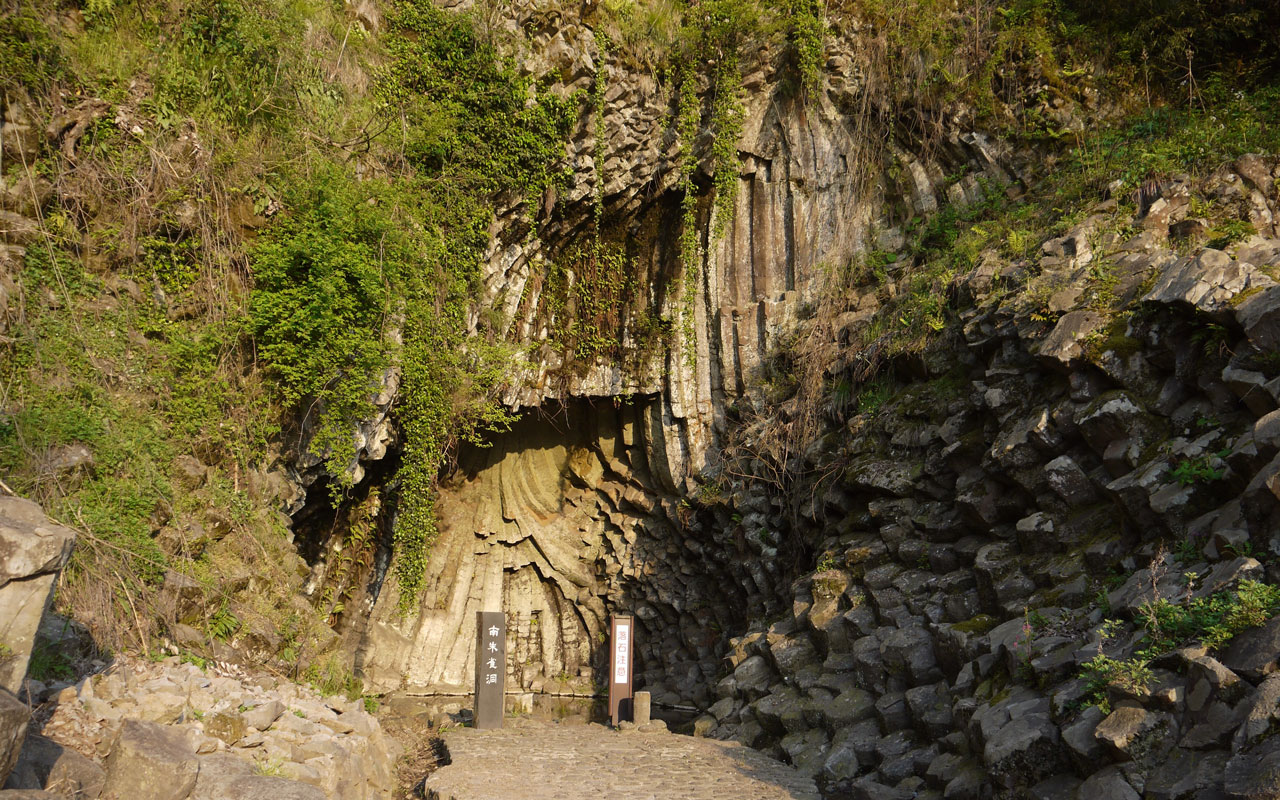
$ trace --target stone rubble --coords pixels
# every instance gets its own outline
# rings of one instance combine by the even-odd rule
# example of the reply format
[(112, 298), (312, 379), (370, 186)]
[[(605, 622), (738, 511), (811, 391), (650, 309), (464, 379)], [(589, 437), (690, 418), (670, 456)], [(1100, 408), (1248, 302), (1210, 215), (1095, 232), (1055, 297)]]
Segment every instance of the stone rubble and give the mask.
[(119, 658), (106, 670), (72, 685), (28, 686), (37, 701), (42, 699), (6, 788), (30, 790), (46, 789), (74, 798), (194, 800), (232, 800), (271, 797), (286, 800), (379, 800), (390, 797), (397, 787), (394, 768), (400, 745), (384, 734), (378, 720), (364, 709), (362, 698), (324, 697), (305, 687), (267, 674), (249, 675), (238, 668), (213, 665), (205, 670), (170, 657), (159, 663)]

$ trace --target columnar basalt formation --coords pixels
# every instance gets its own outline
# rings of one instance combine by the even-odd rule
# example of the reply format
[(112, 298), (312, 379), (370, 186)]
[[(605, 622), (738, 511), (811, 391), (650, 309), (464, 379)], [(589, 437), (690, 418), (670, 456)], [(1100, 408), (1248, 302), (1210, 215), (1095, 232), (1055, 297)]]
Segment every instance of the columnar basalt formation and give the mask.
[(705, 688), (718, 669), (719, 641), (704, 634), (711, 624), (729, 630), (743, 624), (744, 585), (733, 577), (733, 545), (699, 525), (650, 467), (655, 445), (648, 421), (653, 397), (625, 404), (576, 402), (545, 413), (530, 413), (488, 447), (466, 450), (441, 495), (441, 534), (434, 548), (422, 602), (415, 614), (400, 615), (394, 586), (379, 596), (358, 660), (367, 681), (384, 690), (406, 686), (412, 691), (466, 692), (475, 654), (471, 631), (477, 610), (504, 610), (509, 618), (509, 687), (526, 691), (592, 694), (610, 611), (622, 608), (636, 612), (638, 670), (650, 670), (654, 682), (676, 679), (685, 696), (707, 696)]
[[(850, 75), (833, 75), (824, 91), (802, 101), (786, 91), (776, 51), (756, 54), (744, 78), (744, 133), (737, 148), (738, 187), (731, 220), (717, 222), (710, 204), (702, 203), (695, 218), (707, 253), (701, 265), (681, 262), (679, 161), (691, 150), (675, 136), (673, 89), (601, 52), (586, 25), (568, 17), (549, 23), (531, 6), (508, 9), (511, 30), (534, 30), (520, 59), (527, 70), (558, 77), (550, 91), (566, 94), (601, 80), (608, 83), (600, 115), (586, 107), (568, 146), (569, 188), (547, 196), (533, 215), (521, 204), (498, 212), (485, 265), (486, 300), (504, 311), (508, 335), (523, 345), (504, 402), (529, 413), (511, 434), (496, 435), (493, 449), (463, 456), (457, 474), (442, 487), (442, 533), (433, 550), (428, 583), (416, 612), (401, 617), (394, 574), (373, 578), (361, 608), (372, 609), (372, 623), (352, 635), (362, 673), (377, 687), (459, 692), (470, 670), (469, 614), (482, 607), (511, 609), (514, 650), (527, 651), (528, 670), (512, 659), (513, 681), (522, 688), (589, 687), (603, 621), (612, 608), (637, 608), (642, 616), (643, 663), (662, 675), (668, 702), (703, 696), (726, 632), (747, 612), (736, 598), (752, 596), (756, 611), (777, 606), (775, 586), (786, 570), (771, 559), (748, 565), (729, 510), (695, 515), (687, 497), (700, 491), (694, 478), (717, 460), (729, 408), (742, 397), (761, 397), (759, 371), (780, 334), (793, 328), (800, 311), (817, 300), (830, 273), (864, 251), (873, 232), (889, 244), (900, 239), (889, 204), (916, 214), (936, 210), (943, 199), (966, 203), (983, 196), (979, 175), (993, 188), (1013, 183), (1012, 155), (977, 134), (958, 135), (920, 159), (897, 145), (884, 156), (903, 166), (900, 185), (869, 168), (856, 107), (861, 87)], [(610, 230), (619, 231), (636, 297), (622, 312), (623, 357), (580, 361), (544, 343), (559, 321), (538, 303), (548, 262), (593, 230), (597, 205)], [(392, 422), (384, 411), (379, 424), (362, 427), (359, 472), (386, 457)], [(639, 317), (669, 319), (690, 314), (694, 324), (675, 327), (655, 345), (638, 340)], [(584, 402), (625, 408), (615, 423), (597, 410), (578, 422)], [(829, 38), (829, 58), (851, 62), (848, 40)], [(943, 175), (964, 164), (968, 176), (944, 189)], [(395, 375), (380, 396), (386, 409), (395, 401)], [(697, 272), (691, 303), (682, 286), (689, 268)], [(300, 475), (315, 475), (316, 458), (298, 463)], [(694, 175), (699, 187), (710, 179), (705, 162)], [(580, 438), (581, 425), (601, 432), (601, 439)]]
[[(747, 744), (788, 760), (836, 797), (1084, 797), (1096, 791), (1178, 798), (1222, 789), (1230, 797), (1264, 796), (1272, 745), (1274, 621), (1222, 649), (1185, 647), (1142, 660), (1148, 604), (1243, 596), (1280, 577), (1268, 563), (1279, 524), (1275, 418), (1279, 401), (1275, 158), (1251, 155), (1206, 177), (1171, 176), (1130, 197), (1105, 197), (1036, 246), (986, 249), (939, 291), (957, 319), (939, 320), (931, 345), (879, 362), (856, 344), (893, 299), (914, 291), (901, 223), (1002, 193), (1019, 194), (1027, 156), (976, 131), (950, 130), (925, 151), (892, 135), (869, 162), (855, 69), (829, 77), (822, 91), (801, 100), (783, 90), (775, 53), (755, 54), (744, 73), (745, 126), (737, 148), (738, 191), (728, 220), (703, 196), (695, 215), (706, 258), (696, 266), (681, 263), (679, 159), (705, 150), (675, 137), (670, 90), (599, 52), (585, 26), (522, 6), (508, 11), (512, 30), (531, 31), (521, 62), (564, 94), (608, 79), (601, 113), (585, 110), (567, 151), (571, 181), (532, 212), (517, 202), (497, 214), (486, 264), (486, 298), (505, 312), (507, 334), (525, 347), (505, 400), (526, 414), (486, 449), (466, 450), (440, 491), (440, 528), (421, 598), (402, 616), (394, 574), (378, 572), (349, 631), (361, 673), (377, 689), (465, 692), (474, 611), (503, 608), (511, 615), (509, 686), (528, 691), (589, 692), (596, 681), (609, 612), (637, 613), (640, 683), (660, 702), (690, 702), (703, 710), (694, 731)], [(582, 362), (546, 343), (558, 320), (538, 304), (543, 268), (592, 231), (598, 214), (624, 251), (638, 292), (620, 312), (624, 357)], [(861, 387), (879, 365), (879, 400), (775, 394), (761, 378), (785, 340), (803, 340), (823, 357), (821, 380)], [(883, 273), (830, 294), (829, 276), (871, 249), (889, 255)], [(810, 424), (782, 464), (753, 449), (805, 414)], [(1192, 208), (1247, 222), (1254, 234), (1210, 240)], [(668, 320), (693, 315), (652, 348), (640, 341), (640, 314)], [(1101, 655), (1148, 677), (1107, 682), (1085, 666)], [(847, 32), (827, 39), (828, 63), (854, 64)], [(683, 285), (689, 270), (697, 270), (691, 308)], [(694, 174), (701, 192), (711, 181), (705, 162)]]

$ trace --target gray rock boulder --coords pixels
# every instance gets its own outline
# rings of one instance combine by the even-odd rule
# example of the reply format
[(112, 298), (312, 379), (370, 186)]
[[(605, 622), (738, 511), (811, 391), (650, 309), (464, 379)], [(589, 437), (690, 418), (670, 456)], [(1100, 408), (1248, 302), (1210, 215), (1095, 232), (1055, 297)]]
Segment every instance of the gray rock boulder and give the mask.
[(1280, 795), (1280, 736), (1267, 740), (1256, 748), (1236, 754), (1226, 765), (1223, 790), (1227, 800), (1273, 800)]
[(1277, 670), (1277, 666), (1280, 661), (1280, 617), (1274, 617), (1262, 626), (1244, 631), (1235, 637), (1221, 659), (1222, 663), (1231, 670), (1252, 680), (1257, 681)]
[(1112, 766), (1098, 771), (1085, 780), (1078, 789), (1077, 797), (1089, 800), (1139, 800), (1139, 794), (1125, 779), (1122, 772), (1116, 767)]
[(267, 730), (283, 713), (285, 709), (284, 705), (278, 700), (272, 700), (255, 706), (243, 712), (240, 716), (245, 724), (261, 731)]
[(875, 702), (871, 694), (862, 689), (851, 688), (833, 698), (830, 703), (823, 704), (819, 710), (825, 720), (833, 731), (840, 730), (875, 715)]
[(1224, 768), (1229, 756), (1223, 752), (1195, 752), (1178, 749), (1173, 751), (1148, 775), (1144, 788), (1144, 796), (1152, 800), (1182, 800), (1186, 798), (1200, 797), (1205, 792), (1219, 789), (1222, 784)]
[(6, 780), (18, 761), (30, 714), (28, 707), (7, 691), (0, 689), (0, 786)]
[(188, 797), (195, 786), (200, 763), (187, 737), (179, 730), (154, 723), (125, 720), (106, 760), (106, 779), (101, 797), (105, 800), (138, 800), (145, 797), (151, 800), (182, 800)]
[(102, 767), (83, 755), (43, 736), (30, 733), (23, 744), (17, 764), (5, 786), (14, 789), (53, 789), (76, 798), (96, 798), (101, 794), (105, 779), (105, 773)]
[(1167, 713), (1150, 711), (1134, 703), (1121, 703), (1096, 727), (1095, 736), (1118, 760), (1130, 759), (1137, 751), (1150, 752), (1167, 740), (1173, 726), (1172, 717)]
[(51, 600), (57, 576), (69, 557), (76, 537), (73, 531), (50, 520), (36, 503), (21, 498), (5, 496), (0, 498), (0, 642), (10, 650), (9, 658), (0, 659), (0, 687), (17, 693), (25, 676), (39, 623)]
[(776, 680), (776, 675), (767, 659), (759, 654), (749, 657), (740, 663), (732, 675), (738, 688), (751, 696), (758, 696), (766, 691), (771, 684)]
[(900, 674), (909, 678), (912, 684), (920, 684), (938, 680), (942, 677), (934, 651), (932, 638), (926, 630), (920, 627), (909, 627), (896, 630), (887, 636), (881, 644), (880, 653), (886, 668), (891, 674)]
[(1206, 249), (1197, 256), (1178, 259), (1162, 271), (1151, 290), (1143, 297), (1144, 301), (1165, 304), (1179, 304), (1188, 305), (1210, 314), (1219, 314), (1230, 310), (1232, 298), (1249, 289), (1274, 286), (1276, 282), (1249, 264), (1233, 260), (1227, 253), (1212, 249)]
[(249, 774), (236, 776), (220, 776), (201, 781), (200, 785), (190, 796), (190, 800), (325, 800), (328, 796), (319, 787), (284, 778)]
[(1046, 483), (1069, 507), (1078, 508), (1094, 503), (1097, 499), (1097, 493), (1094, 486), (1078, 463), (1068, 455), (1062, 455), (1049, 462), (1045, 467)]
[(1251, 296), (1244, 300), (1236, 309), (1236, 316), (1251, 342), (1262, 351), (1280, 349), (1280, 287), (1273, 286)]
[(1006, 788), (1028, 786), (1043, 778), (1056, 774), (1063, 766), (1063, 756), (1058, 727), (1044, 714), (1028, 714), (1013, 718), (1001, 727), (987, 740), (983, 750), (983, 759), (993, 779)]
[(1075, 310), (1063, 315), (1057, 322), (1052, 332), (1040, 343), (1037, 354), (1046, 361), (1060, 368), (1068, 368), (1083, 357), (1082, 341), (1107, 323), (1107, 316), (1091, 310)]
[(200, 758), (198, 778), (190, 795), (191, 800), (324, 800), (326, 792), (315, 786), (283, 778), (255, 775), (251, 762), (227, 753), (215, 753)]

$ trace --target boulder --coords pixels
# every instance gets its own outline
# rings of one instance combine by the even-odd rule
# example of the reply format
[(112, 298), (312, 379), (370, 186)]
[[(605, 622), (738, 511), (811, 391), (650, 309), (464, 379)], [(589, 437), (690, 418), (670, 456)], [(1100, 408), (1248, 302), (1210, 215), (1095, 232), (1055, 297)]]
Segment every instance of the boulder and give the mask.
[(932, 638), (926, 629), (915, 626), (896, 629), (884, 639), (880, 647), (880, 653), (886, 669), (892, 674), (896, 673), (908, 678), (912, 684), (916, 685), (938, 680), (943, 677), (935, 656)]
[(1123, 774), (1117, 767), (1111, 766), (1094, 773), (1081, 784), (1076, 795), (1083, 800), (1139, 800), (1140, 796), (1125, 779)]
[(1267, 378), (1260, 372), (1240, 368), (1229, 365), (1223, 369), (1221, 376), (1223, 383), (1257, 416), (1262, 417), (1276, 409), (1276, 401), (1269, 390)]
[(776, 680), (776, 674), (767, 659), (757, 654), (749, 657), (740, 663), (732, 675), (738, 688), (742, 690), (750, 696), (758, 696), (767, 691), (769, 686)]
[(237, 776), (219, 776), (203, 782), (201, 788), (190, 795), (191, 800), (301, 800), (326, 800), (327, 796), (320, 787), (284, 778), (250, 774)]
[(206, 734), (221, 740), (226, 744), (231, 745), (240, 740), (248, 730), (245, 720), (240, 714), (232, 712), (219, 712), (206, 717), (204, 721), (204, 729)]
[(1223, 702), (1214, 701), (1203, 706), (1196, 712), (1188, 715), (1186, 723), (1190, 728), (1179, 742), (1179, 747), (1195, 750), (1224, 746), (1232, 737), (1239, 726), (1244, 713)]
[(1257, 688), (1252, 695), (1239, 706), (1239, 713), (1242, 721), (1233, 741), (1232, 748), (1237, 751), (1264, 738), (1273, 730), (1280, 727), (1280, 674), (1272, 673)]
[(789, 687), (781, 687), (778, 691), (769, 694), (754, 702), (751, 707), (757, 719), (765, 730), (776, 736), (781, 736), (788, 732), (794, 732), (804, 729), (804, 712), (802, 699), (797, 691)]
[(947, 783), (943, 793), (944, 800), (979, 800), (988, 786), (987, 772), (974, 764), (963, 768)]
[(871, 717), (875, 714), (875, 703), (870, 692), (856, 688), (851, 688), (838, 695), (828, 703), (823, 704), (819, 710), (830, 729), (834, 732)]
[(1135, 703), (1121, 703), (1096, 728), (1095, 737), (1109, 749), (1115, 758), (1123, 759), (1131, 758), (1134, 752), (1139, 749), (1149, 752), (1145, 745), (1169, 733), (1172, 727), (1172, 717), (1167, 713), (1150, 711)]
[(1070, 758), (1077, 768), (1083, 772), (1096, 765), (1103, 754), (1103, 746), (1095, 735), (1095, 731), (1104, 718), (1104, 714), (1095, 706), (1088, 706), (1081, 713), (1078, 719), (1062, 728), (1061, 736), (1068, 749)]
[(1039, 345), (1037, 353), (1044, 360), (1060, 368), (1065, 369), (1070, 367), (1083, 356), (1082, 341), (1105, 326), (1107, 319), (1106, 315), (1090, 310), (1076, 310), (1065, 314), (1058, 320), (1053, 330)]
[(802, 633), (797, 633), (790, 635), (781, 635), (769, 634), (767, 638), (770, 652), (779, 670), (785, 674), (793, 674), (810, 665), (821, 663), (821, 659), (808, 636)]
[(1233, 260), (1227, 253), (1213, 249), (1206, 249), (1195, 256), (1178, 259), (1163, 270), (1150, 290), (1142, 299), (1147, 302), (1190, 306), (1209, 314), (1220, 314), (1230, 311), (1232, 299), (1242, 292), (1258, 287), (1275, 286), (1275, 281), (1249, 264)]
[(945, 681), (936, 684), (910, 688), (905, 693), (905, 699), (916, 727), (933, 739), (939, 739), (951, 731), (953, 695)]
[(1273, 737), (1252, 749), (1240, 752), (1230, 759), (1225, 768), (1223, 790), (1227, 800), (1273, 800), (1280, 796), (1280, 737)]
[(832, 746), (822, 767), (821, 774), (827, 781), (837, 781), (856, 777), (862, 766), (853, 743), (847, 739)]
[(6, 496), (0, 498), (0, 639), (12, 652), (9, 658), (0, 660), (0, 687), (17, 694), (25, 675), (40, 621), (50, 602), (57, 576), (72, 552), (75, 536), (73, 531), (50, 520), (36, 503), (21, 498)]
[(1176, 749), (1168, 754), (1160, 765), (1155, 768), (1148, 777), (1144, 789), (1144, 797), (1150, 800), (1181, 800), (1198, 797), (1204, 792), (1219, 788), (1222, 783), (1224, 769), (1229, 755), (1223, 752), (1198, 752)]
[(1117, 442), (1128, 441), (1141, 451), (1163, 436), (1162, 426), (1143, 406), (1140, 401), (1122, 390), (1101, 395), (1082, 412), (1076, 421), (1082, 437), (1097, 454), (1105, 455), (1109, 446)]
[(915, 797), (915, 793), (908, 790), (888, 786), (877, 782), (869, 778), (863, 778), (852, 782), (849, 787), (850, 795), (854, 800), (911, 800)]
[(150, 800), (182, 800), (190, 795), (195, 785), (199, 768), (199, 760), (188, 739), (180, 730), (149, 722), (126, 720), (122, 724), (106, 762), (106, 779), (101, 797), (105, 800), (137, 800), (144, 797)]
[(1269, 620), (1262, 626), (1247, 630), (1234, 637), (1221, 659), (1222, 663), (1232, 671), (1256, 681), (1276, 671), (1280, 656), (1280, 615)]
[(1188, 707), (1194, 711), (1199, 709), (1192, 707), (1192, 695), (1199, 695), (1205, 698), (1209, 697), (1232, 704), (1242, 699), (1251, 688), (1233, 672), (1216, 659), (1206, 655), (1193, 658), (1187, 665)]
[(19, 789), (56, 789), (79, 800), (83, 798), (97, 798), (101, 793), (105, 779), (105, 773), (102, 767), (83, 755), (52, 740), (36, 734), (29, 734), (23, 744), (17, 764), (5, 787)]
[(256, 775), (250, 762), (227, 753), (221, 753), (200, 757), (198, 778), (189, 800), (260, 800), (264, 798), (271, 800), (324, 800), (326, 793), (316, 786), (282, 778)]
[(28, 707), (8, 691), (0, 689), (0, 787), (18, 762), (30, 715)]
[(1045, 469), (1046, 481), (1051, 489), (1071, 508), (1078, 508), (1092, 504), (1097, 501), (1097, 493), (1094, 486), (1078, 463), (1068, 455), (1062, 455), (1046, 464)]
[(1077, 776), (1063, 774), (1047, 778), (1031, 788), (1029, 793), (1033, 800), (1076, 800), (1076, 793), (1081, 781)]
[(1236, 309), (1236, 317), (1251, 342), (1261, 351), (1274, 351), (1280, 349), (1280, 286), (1273, 286), (1248, 297)]
[(983, 751), (983, 759), (992, 778), (1006, 788), (1025, 787), (1059, 772), (1063, 766), (1063, 756), (1058, 727), (1044, 714), (1032, 713), (1013, 717), (987, 738)]

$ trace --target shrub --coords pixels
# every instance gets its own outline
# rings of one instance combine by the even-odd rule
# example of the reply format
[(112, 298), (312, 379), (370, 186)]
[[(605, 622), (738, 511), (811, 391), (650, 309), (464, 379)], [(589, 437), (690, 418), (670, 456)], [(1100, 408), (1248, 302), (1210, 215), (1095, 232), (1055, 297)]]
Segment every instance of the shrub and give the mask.
[(62, 73), (63, 55), (57, 42), (53, 39), (47, 27), (35, 16), (26, 12), (12, 13), (0, 13), (0, 92), (9, 92), (20, 89), (37, 92), (43, 89)]

